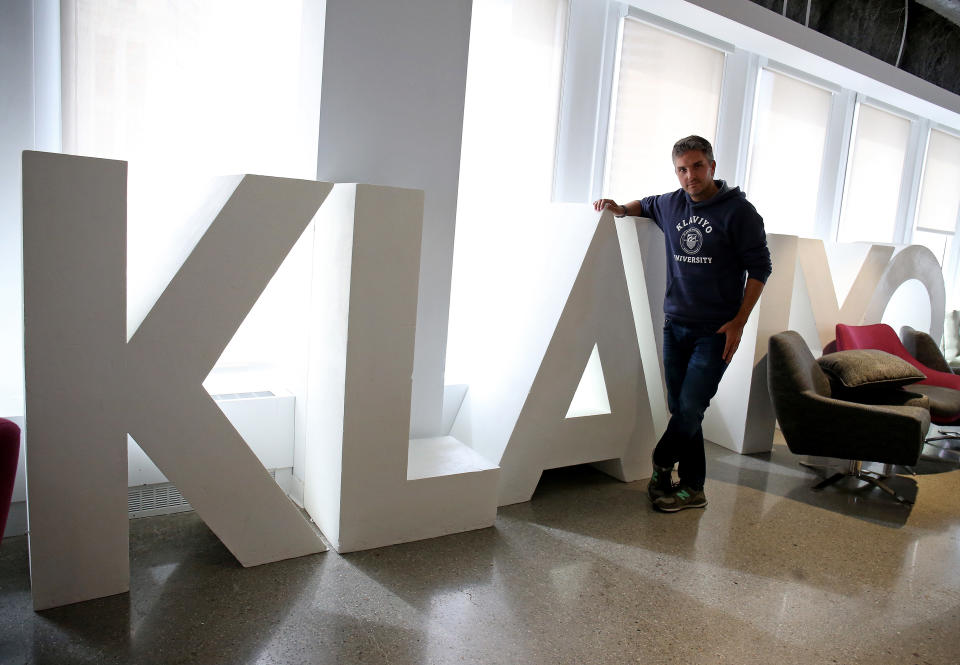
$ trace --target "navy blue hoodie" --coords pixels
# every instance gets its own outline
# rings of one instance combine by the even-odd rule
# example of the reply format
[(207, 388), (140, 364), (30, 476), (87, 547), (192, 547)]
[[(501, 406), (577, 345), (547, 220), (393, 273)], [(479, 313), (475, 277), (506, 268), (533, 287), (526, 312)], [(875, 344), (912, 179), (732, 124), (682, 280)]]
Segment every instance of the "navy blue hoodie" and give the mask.
[(667, 263), (667, 274), (664, 310), (667, 317), (685, 323), (714, 325), (718, 328), (735, 317), (742, 303), (747, 276), (765, 283), (772, 270), (772, 266), (762, 218), (738, 187), (730, 189), (724, 181), (717, 179), (718, 193), (703, 202), (694, 202), (684, 190), (642, 199), (642, 216), (652, 218), (664, 233)]

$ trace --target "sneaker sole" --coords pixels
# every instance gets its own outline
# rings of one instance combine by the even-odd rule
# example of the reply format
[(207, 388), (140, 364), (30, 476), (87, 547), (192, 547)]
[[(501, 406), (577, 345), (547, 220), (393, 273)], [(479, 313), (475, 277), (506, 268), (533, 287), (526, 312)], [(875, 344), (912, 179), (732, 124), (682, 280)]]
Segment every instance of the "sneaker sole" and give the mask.
[(662, 512), (672, 513), (687, 509), (698, 508), (704, 508), (708, 505), (706, 500), (701, 503), (690, 503), (674, 507), (670, 506), (666, 507), (654, 503), (654, 508)]

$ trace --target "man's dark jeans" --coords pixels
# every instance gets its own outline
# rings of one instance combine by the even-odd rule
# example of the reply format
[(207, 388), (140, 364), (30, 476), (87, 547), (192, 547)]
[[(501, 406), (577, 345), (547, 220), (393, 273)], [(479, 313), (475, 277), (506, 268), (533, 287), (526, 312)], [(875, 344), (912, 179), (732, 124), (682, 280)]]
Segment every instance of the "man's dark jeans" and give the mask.
[(725, 344), (725, 335), (716, 333), (718, 326), (682, 324), (669, 318), (665, 322), (663, 336), (663, 355), (668, 403), (671, 416), (666, 430), (655, 448), (653, 457), (655, 465), (672, 468), (679, 461), (678, 472), (682, 484), (697, 490), (703, 489), (706, 472), (705, 456), (701, 423), (706, 409), (715, 393), (727, 365), (722, 356)]

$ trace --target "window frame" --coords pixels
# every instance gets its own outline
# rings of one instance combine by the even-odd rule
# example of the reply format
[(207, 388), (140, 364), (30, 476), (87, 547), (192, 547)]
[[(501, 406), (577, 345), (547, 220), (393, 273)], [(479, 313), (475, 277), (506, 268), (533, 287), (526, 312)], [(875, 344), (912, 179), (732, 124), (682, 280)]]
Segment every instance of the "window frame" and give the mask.
[(727, 84), (730, 71), (731, 55), (736, 49), (730, 44), (636, 8), (629, 7), (622, 11), (616, 24), (616, 49), (613, 63), (614, 67), (609, 80), (609, 105), (603, 121), (604, 127), (604, 140), (602, 144), (598, 141), (598, 149), (595, 161), (597, 168), (594, 173), (591, 198), (599, 198), (608, 184), (611, 162), (609, 158), (612, 153), (614, 122), (617, 106), (623, 43), (624, 27), (628, 20), (636, 21), (665, 32), (721, 52), (724, 56), (718, 104), (717, 122), (715, 130), (716, 144), (720, 143), (721, 132), (724, 128), (721, 122), (726, 97), (730, 95)]
[(918, 223), (920, 190), (922, 186), (924, 172), (926, 168), (930, 137), (935, 130), (960, 140), (960, 129), (953, 128), (942, 124), (924, 120), (923, 150), (921, 151), (919, 171), (917, 177), (916, 198), (906, 237), (905, 244), (912, 244), (914, 232), (918, 230), (952, 236), (951, 246), (942, 267), (947, 295), (950, 298), (957, 280), (960, 276), (960, 247), (958, 247), (958, 238), (960, 238), (960, 208), (958, 208), (957, 218), (952, 233), (926, 227), (919, 227)]
[(920, 131), (921, 117), (900, 108), (859, 93), (853, 99), (854, 106), (853, 117), (845, 152), (842, 183), (839, 193), (839, 204), (837, 208), (837, 217), (834, 221), (829, 239), (834, 242), (839, 242), (838, 238), (843, 217), (843, 208), (847, 201), (848, 187), (849, 183), (846, 177), (854, 154), (854, 141), (858, 124), (860, 109), (864, 105), (909, 121), (909, 130), (903, 164), (901, 171), (897, 208), (894, 214), (894, 226), (892, 238), (883, 242), (894, 244), (906, 244), (905, 239), (908, 234), (909, 222), (916, 207), (917, 191), (919, 184), (917, 171), (918, 167), (918, 158), (917, 137)]
[(827, 230), (823, 228), (824, 209), (830, 205), (830, 197), (824, 194), (835, 186), (834, 177), (825, 166), (829, 152), (835, 142), (836, 123), (843, 121), (841, 105), (845, 103), (841, 87), (774, 60), (759, 56), (755, 76), (755, 86), (752, 92), (752, 112), (750, 118), (750, 124), (743, 142), (742, 172), (737, 179), (737, 183), (743, 183), (745, 190), (749, 196), (749, 177), (753, 151), (758, 125), (756, 121), (760, 98), (760, 80), (764, 69), (800, 82), (821, 89), (831, 94), (830, 106), (820, 163), (820, 173), (815, 210), (814, 234), (821, 238)]
[[(923, 148), (921, 152), (916, 196), (917, 198), (908, 232), (908, 239), (912, 239), (912, 235), (915, 230), (944, 234), (949, 233), (941, 230), (924, 227), (920, 227), (918, 223), (920, 190), (922, 186), (924, 173), (926, 169), (930, 139), (934, 130), (960, 140), (960, 129), (955, 129), (925, 120), (923, 126)], [(960, 209), (958, 209), (957, 219), (952, 233), (955, 238), (960, 228)]]

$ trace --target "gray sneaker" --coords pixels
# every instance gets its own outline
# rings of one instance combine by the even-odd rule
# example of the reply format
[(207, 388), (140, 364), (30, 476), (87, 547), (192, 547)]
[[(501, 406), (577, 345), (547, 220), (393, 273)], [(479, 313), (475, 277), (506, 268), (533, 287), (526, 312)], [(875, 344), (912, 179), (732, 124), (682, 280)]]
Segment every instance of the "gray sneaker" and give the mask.
[(653, 504), (656, 509), (665, 512), (675, 512), (689, 508), (703, 508), (708, 504), (703, 490), (694, 490), (685, 486), (680, 486), (670, 493), (655, 499)]
[(661, 467), (654, 464), (651, 478), (648, 485), (648, 496), (652, 502), (672, 492), (674, 489), (672, 482), (672, 469), (667, 467)]

